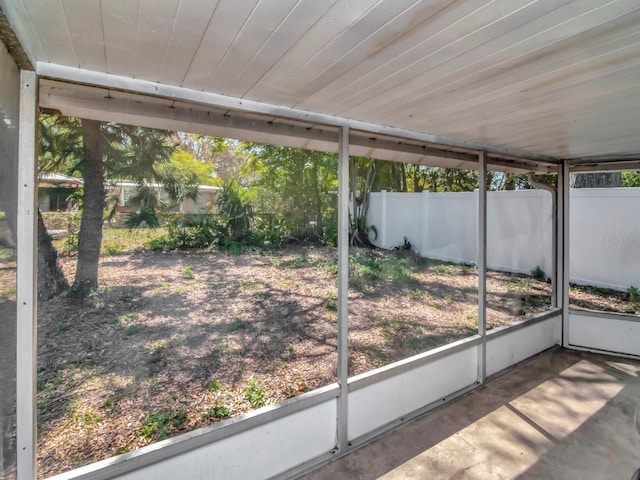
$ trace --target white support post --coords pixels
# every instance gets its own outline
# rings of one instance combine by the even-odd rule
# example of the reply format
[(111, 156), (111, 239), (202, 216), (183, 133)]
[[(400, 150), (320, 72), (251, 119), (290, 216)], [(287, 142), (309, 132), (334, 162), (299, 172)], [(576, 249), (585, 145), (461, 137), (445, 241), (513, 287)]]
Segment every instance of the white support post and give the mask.
[(558, 247), (558, 263), (561, 268), (559, 268), (558, 290), (561, 297), (559, 305), (562, 307), (562, 330), (561, 335), (563, 347), (567, 348), (569, 345), (569, 308), (570, 256), (569, 248), (570, 236), (570, 169), (569, 164), (565, 162), (560, 169), (558, 183), (561, 188), (561, 202), (558, 209), (559, 217), (559, 226), (558, 231), (562, 232)]
[(480, 347), (478, 363), (478, 381), (483, 384), (486, 379), (486, 275), (487, 253), (487, 191), (486, 187), (487, 161), (485, 152), (480, 152), (479, 157), (479, 178), (478, 201), (478, 333), (482, 338), (482, 342)]
[(340, 395), (338, 399), (337, 426), (338, 448), (343, 452), (348, 446), (348, 314), (348, 281), (349, 225), (349, 127), (341, 127), (339, 132), (338, 202), (338, 345), (337, 375), (340, 388)]
[(36, 279), (37, 257), (37, 245), (36, 146), (37, 106), (37, 77), (35, 72), (22, 70), (20, 80), (19, 145), (19, 158), (17, 228), (17, 399), (17, 480), (32, 480), (36, 478), (36, 400), (37, 324)]

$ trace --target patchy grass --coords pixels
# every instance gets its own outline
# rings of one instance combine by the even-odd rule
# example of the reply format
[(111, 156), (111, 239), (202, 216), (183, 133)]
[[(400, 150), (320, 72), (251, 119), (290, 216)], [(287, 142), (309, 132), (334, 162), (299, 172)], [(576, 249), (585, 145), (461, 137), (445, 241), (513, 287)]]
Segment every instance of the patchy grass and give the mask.
[(231, 324), (230, 329), (231, 332), (236, 332), (240, 330), (244, 330), (248, 327), (247, 323), (243, 320), (236, 320)]
[(421, 268), (423, 263), (421, 259), (411, 254), (407, 254), (357, 249), (351, 249), (349, 256), (349, 283), (350, 287), (360, 292), (372, 292), (380, 282), (388, 283), (400, 288), (410, 288), (415, 286), (419, 283), (415, 275)]
[(173, 431), (179, 430), (182, 426), (188, 422), (189, 418), (186, 412), (182, 407), (175, 410), (169, 410), (149, 413), (143, 422), (143, 426), (138, 431), (139, 436), (146, 440), (160, 440), (167, 437)]
[[(103, 236), (101, 248), (101, 254), (104, 256), (113, 256), (122, 254), (128, 252), (141, 252), (147, 250), (150, 242), (166, 234), (166, 229), (161, 227), (155, 229), (145, 228), (139, 228), (130, 230), (125, 228), (114, 228), (106, 226), (103, 230)], [(53, 245), (59, 252), (75, 254), (75, 247), (69, 248), (67, 237), (53, 240)]]

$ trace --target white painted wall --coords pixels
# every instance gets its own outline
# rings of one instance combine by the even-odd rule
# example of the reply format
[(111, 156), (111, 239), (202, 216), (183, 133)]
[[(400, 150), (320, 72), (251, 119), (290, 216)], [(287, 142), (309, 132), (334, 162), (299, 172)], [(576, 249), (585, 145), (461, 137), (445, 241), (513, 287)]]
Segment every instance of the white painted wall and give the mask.
[[(478, 369), (478, 345), (470, 345), (469, 347), (408, 370), (401, 371), (397, 374), (349, 393), (348, 418), (348, 434), (350, 440), (354, 440), (404, 416), (471, 385), (477, 381)], [(376, 370), (350, 379), (350, 384), (367, 375), (376, 375)], [(452, 347), (446, 346), (429, 353), (436, 354), (440, 350)], [(400, 369), (392, 365), (381, 369)], [(412, 360), (408, 359), (400, 363), (407, 363)]]
[[(524, 328), (510, 328), (510, 326), (503, 327), (489, 331), (487, 339), (486, 364), (486, 375), (492, 375), (521, 361), (556, 345), (557, 341), (557, 329), (561, 319), (561, 313), (557, 315), (542, 321), (528, 325)], [(502, 334), (505, 328), (509, 333)]]
[[(571, 191), (570, 208), (570, 273), (572, 282), (626, 290), (631, 284), (640, 287), (640, 188), (620, 188), (616, 189), (576, 189)], [(371, 193), (371, 205), (368, 223), (375, 226), (379, 234), (373, 243), (379, 247), (388, 249), (402, 244), (405, 236), (421, 256), (459, 263), (477, 263), (477, 192), (455, 193)], [(550, 276), (552, 269), (552, 201), (550, 192), (538, 190), (488, 192), (487, 205), (487, 243), (488, 265), (491, 269), (527, 273), (539, 266)]]
[(631, 355), (640, 357), (640, 318), (629, 315), (613, 315), (604, 313), (572, 311), (569, 316), (569, 326), (568, 339), (570, 347), (576, 347), (619, 354)]

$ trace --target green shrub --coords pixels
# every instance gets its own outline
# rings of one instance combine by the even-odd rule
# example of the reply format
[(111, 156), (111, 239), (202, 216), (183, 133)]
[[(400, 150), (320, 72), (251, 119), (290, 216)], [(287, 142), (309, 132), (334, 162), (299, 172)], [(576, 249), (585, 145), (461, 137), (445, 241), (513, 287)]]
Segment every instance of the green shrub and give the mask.
[(148, 247), (152, 250), (168, 250), (181, 249), (204, 248), (212, 246), (217, 246), (226, 235), (226, 229), (221, 223), (209, 216), (204, 216), (200, 217), (184, 217), (180, 222), (178, 218), (173, 217), (168, 220), (166, 227), (167, 234), (150, 240)]
[(531, 276), (535, 279), (542, 281), (546, 280), (547, 277), (545, 273), (541, 268), (540, 266), (536, 266), (531, 272)]
[(238, 185), (234, 180), (224, 185), (217, 202), (219, 213), (231, 236), (238, 241), (243, 239), (249, 232), (254, 215), (252, 205), (247, 201), (243, 199)]
[(258, 221), (254, 227), (250, 230), (248, 235), (244, 240), (248, 245), (268, 249), (273, 249), (278, 247), (282, 242), (285, 236), (285, 229), (283, 224), (279, 221), (273, 222), (263, 219)]
[(225, 418), (230, 416), (230, 410), (227, 406), (221, 405), (217, 405), (210, 408), (206, 411), (205, 417), (210, 418), (219, 418), (217, 419)]
[(124, 224), (126, 228), (132, 229), (141, 227), (145, 226), (151, 228), (155, 228), (160, 226), (155, 210), (152, 208), (144, 207), (139, 210), (140, 211), (132, 212), (128, 214)]
[(260, 408), (266, 404), (266, 398), (265, 400), (266, 391), (261, 385), (259, 381), (255, 379), (251, 379), (249, 383), (245, 389), (244, 396), (245, 400), (249, 402), (252, 408)]

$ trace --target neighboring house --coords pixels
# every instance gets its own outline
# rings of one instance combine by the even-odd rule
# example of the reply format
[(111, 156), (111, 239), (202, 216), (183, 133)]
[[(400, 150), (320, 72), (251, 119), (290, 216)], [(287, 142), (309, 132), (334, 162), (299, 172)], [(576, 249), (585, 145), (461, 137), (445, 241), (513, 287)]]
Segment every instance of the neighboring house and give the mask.
[[(175, 210), (182, 213), (193, 214), (207, 213), (212, 211), (215, 206), (220, 188), (201, 184), (198, 188), (198, 193), (197, 202), (186, 198)], [(135, 208), (129, 204), (129, 200), (135, 193), (137, 185), (135, 182), (119, 181), (115, 181), (107, 186), (108, 191), (108, 195), (114, 194), (118, 195), (118, 205), (120, 211), (131, 211)], [(169, 196), (163, 188), (162, 184), (153, 183), (148, 185), (156, 192), (160, 200), (166, 200)]]
[[(38, 205), (41, 212), (54, 211), (64, 211), (73, 210), (76, 206), (69, 198), (74, 192), (83, 187), (83, 180), (58, 173), (41, 173), (39, 177), (38, 196)], [(197, 202), (189, 199), (183, 201), (175, 210), (182, 213), (195, 214), (210, 212), (215, 206), (220, 188), (201, 184), (199, 188)], [(106, 187), (109, 198), (115, 194), (118, 198), (118, 211), (124, 212), (136, 210), (134, 206), (130, 205), (129, 200), (134, 193), (137, 186), (136, 182), (121, 181), (109, 182)], [(168, 197), (161, 184), (149, 184), (162, 201)]]
[(62, 174), (61, 173), (39, 173), (38, 196), (38, 206), (41, 212), (56, 211), (63, 211), (72, 210), (75, 206), (73, 202), (68, 199), (74, 192), (83, 187), (83, 180)]

